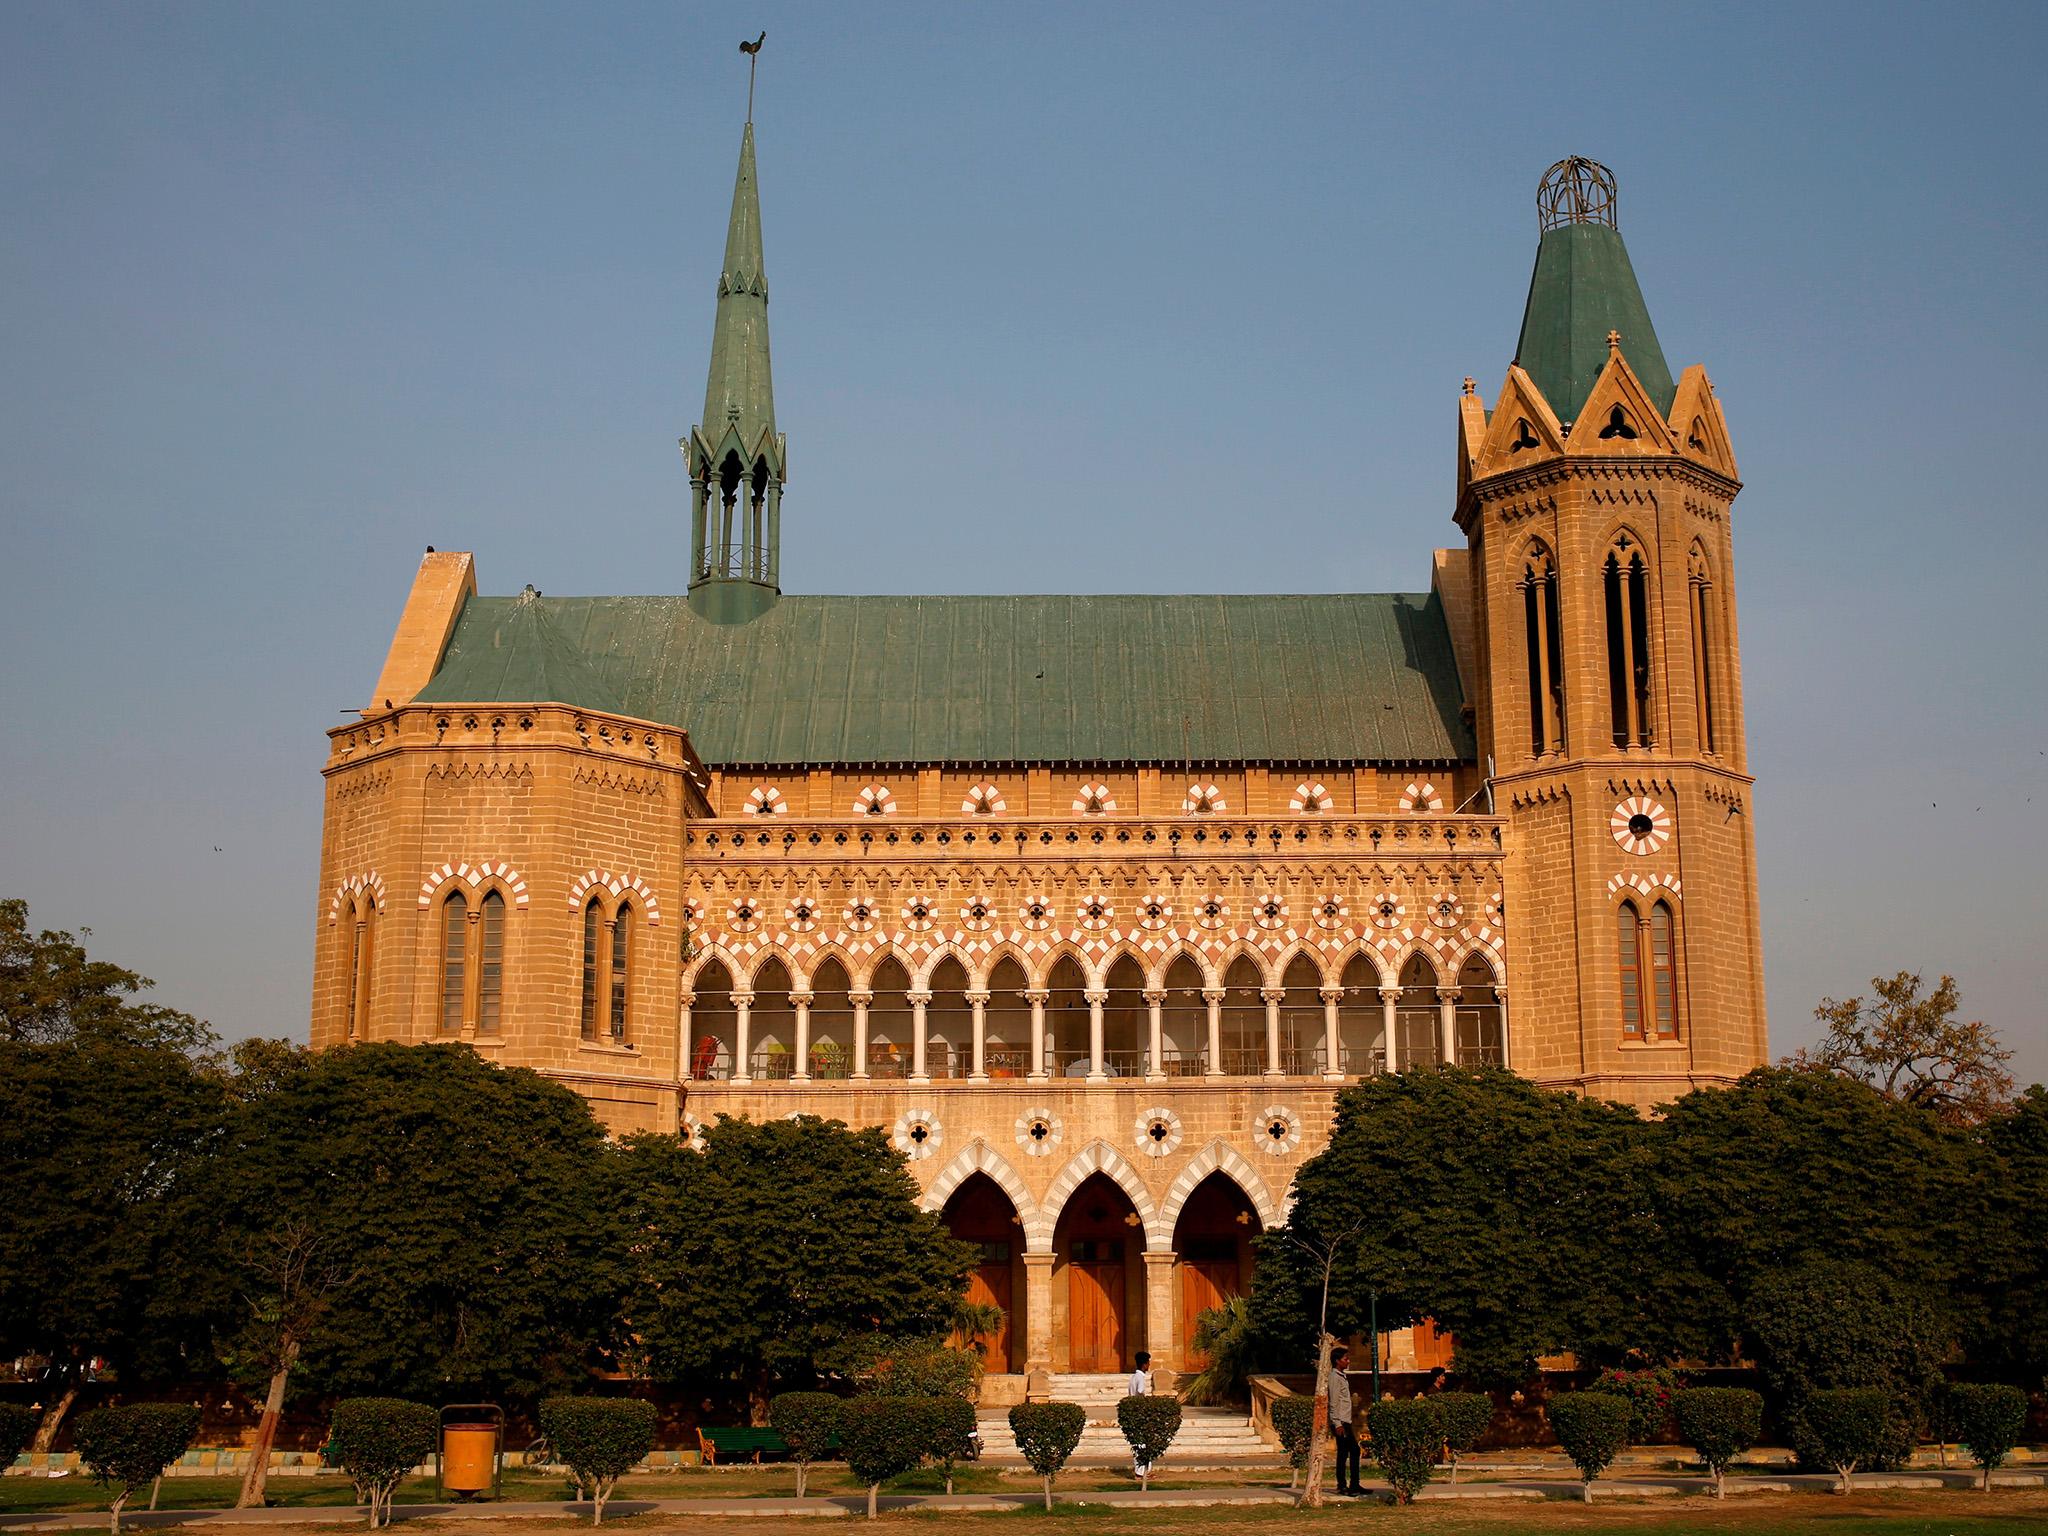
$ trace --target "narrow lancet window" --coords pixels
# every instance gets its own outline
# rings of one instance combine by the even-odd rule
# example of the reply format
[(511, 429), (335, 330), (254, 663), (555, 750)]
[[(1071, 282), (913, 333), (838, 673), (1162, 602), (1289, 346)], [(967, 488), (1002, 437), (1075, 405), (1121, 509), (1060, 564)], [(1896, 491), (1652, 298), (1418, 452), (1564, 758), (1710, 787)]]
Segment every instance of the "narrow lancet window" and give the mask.
[(501, 893), (494, 889), (485, 896), (481, 909), (481, 945), (477, 1027), (480, 1034), (496, 1035), (501, 1029), (504, 931), (506, 904)]
[(1532, 753), (1536, 756), (1562, 752), (1565, 746), (1562, 652), (1558, 612), (1556, 569), (1546, 548), (1538, 542), (1528, 553), (1521, 582), (1525, 605), (1525, 641), (1527, 662)]
[(442, 947), (440, 1030), (443, 1034), (459, 1034), (464, 1022), (466, 991), (467, 910), (462, 894), (454, 893), (442, 902)]
[(609, 1033), (612, 1040), (621, 1041), (627, 1037), (628, 1011), (628, 994), (634, 913), (631, 905), (621, 905), (617, 912), (612, 933), (609, 976)]
[(1689, 561), (1689, 594), (1697, 724), (1701, 749), (1710, 755), (1718, 752), (1714, 690), (1717, 681), (1714, 652), (1718, 627), (1714, 620), (1714, 584), (1704, 551), (1695, 545)]
[(599, 950), (602, 925), (599, 903), (594, 897), (584, 909), (580, 1004), (581, 1034), (586, 1039), (596, 1039), (598, 1027), (598, 984)]
[(1650, 702), (1650, 669), (1648, 655), (1648, 568), (1640, 545), (1624, 533), (1609, 551), (1604, 568), (1609, 673), (1613, 742), (1618, 748), (1648, 748), (1653, 742)]

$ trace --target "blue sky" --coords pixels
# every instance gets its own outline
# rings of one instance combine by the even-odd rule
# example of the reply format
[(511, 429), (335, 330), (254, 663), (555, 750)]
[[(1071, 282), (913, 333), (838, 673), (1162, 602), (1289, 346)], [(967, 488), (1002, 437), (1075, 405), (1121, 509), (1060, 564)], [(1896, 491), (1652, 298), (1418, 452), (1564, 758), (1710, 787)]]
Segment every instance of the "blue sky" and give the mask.
[(1809, 1039), (1813, 1004), (1899, 967), (1958, 975), (1965, 1000), (2048, 1078), (2042, 951), (2048, 936), (2048, 713), (2040, 408), (2048, 154), (2035, 119), (2048, 22), (2040, 5), (997, 6), (14, 3), (0, 9), (0, 707), (0, 893), (27, 896), (39, 924), (77, 926), (229, 1034), (305, 1032), (325, 730), (367, 697), (421, 548), (474, 548), (486, 591), (669, 591), (685, 580), (688, 484), (674, 442), (699, 415), (717, 267), (746, 90), (738, 39), (768, 29), (756, 112), (781, 421), (791, 447), (783, 581), (797, 592), (1418, 589), (1451, 528), (1455, 395), (1468, 372), (1491, 398), (1512, 355), (1536, 237), (1533, 189), (1551, 160), (1586, 153), (1617, 171), (1622, 226), (1672, 368), (1703, 362), (1719, 385), (1748, 487), (1736, 507), (1737, 567), (1774, 1047)]

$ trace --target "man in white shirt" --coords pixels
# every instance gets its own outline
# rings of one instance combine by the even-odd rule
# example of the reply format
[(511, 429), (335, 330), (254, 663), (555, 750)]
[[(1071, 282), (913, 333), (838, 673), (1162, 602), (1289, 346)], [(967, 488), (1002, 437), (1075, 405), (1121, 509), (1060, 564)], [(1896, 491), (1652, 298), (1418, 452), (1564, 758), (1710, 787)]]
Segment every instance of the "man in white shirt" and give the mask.
[(1355, 1427), (1353, 1401), (1347, 1373), (1348, 1348), (1340, 1344), (1333, 1348), (1330, 1361), (1328, 1415), (1330, 1429), (1336, 1446), (1335, 1467), (1338, 1494), (1361, 1495), (1360, 1467), (1361, 1453)]
[[(1134, 1357), (1134, 1368), (1128, 1384), (1127, 1395), (1136, 1396), (1150, 1396), (1153, 1391), (1153, 1378), (1149, 1367), (1151, 1355), (1146, 1351), (1138, 1351)], [(1149, 1475), (1151, 1464), (1136, 1463), (1134, 1458), (1134, 1472), (1141, 1480)]]

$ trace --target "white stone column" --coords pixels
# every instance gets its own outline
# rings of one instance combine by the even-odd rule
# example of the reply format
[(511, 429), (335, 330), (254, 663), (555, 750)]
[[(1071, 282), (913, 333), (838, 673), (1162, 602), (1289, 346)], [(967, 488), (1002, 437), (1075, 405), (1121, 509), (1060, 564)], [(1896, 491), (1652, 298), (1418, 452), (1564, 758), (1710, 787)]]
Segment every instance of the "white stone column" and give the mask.
[(1149, 1024), (1149, 1037), (1147, 1075), (1149, 1080), (1164, 1080), (1166, 1076), (1163, 1058), (1163, 1004), (1166, 994), (1160, 990), (1148, 990), (1143, 995), (1148, 1006)]
[(680, 995), (679, 1014), (679, 1027), (681, 1050), (678, 1062), (677, 1077), (679, 1081), (688, 1080), (692, 1075), (691, 1066), (693, 1054), (690, 1035), (694, 994), (686, 991)]
[(927, 1010), (932, 994), (928, 992), (910, 992), (905, 995), (913, 1009), (913, 1061), (910, 1082), (926, 1083), (930, 1081), (927, 1065)]
[(1089, 1032), (1090, 1068), (1086, 1080), (1092, 1083), (1108, 1081), (1104, 1059), (1104, 1007), (1107, 996), (1106, 990), (1089, 989), (1084, 994), (1089, 1006), (1090, 1017)]
[(1206, 1076), (1217, 1077), (1225, 1075), (1221, 1057), (1221, 1010), (1226, 994), (1223, 989), (1205, 988), (1202, 994), (1206, 1004), (1207, 1065)]
[(1326, 1081), (1339, 1082), (1345, 1079), (1346, 1074), (1342, 1060), (1339, 1005), (1344, 993), (1343, 987), (1321, 989), (1320, 996), (1324, 1006), (1325, 1063), (1324, 1076)]
[(1029, 1053), (1027, 1081), (1045, 1081), (1048, 1077), (1046, 1054), (1045, 1007), (1049, 994), (1045, 989), (1026, 990), (1025, 996), (1031, 1007)]
[(853, 1058), (849, 1075), (852, 1080), (864, 1081), (868, 1079), (868, 1010), (873, 998), (872, 992), (849, 992), (849, 1001), (853, 1010)]
[(1398, 1008), (1402, 995), (1402, 990), (1399, 986), (1388, 987), (1384, 986), (1378, 990), (1383, 1006), (1383, 1027), (1385, 1067), (1388, 1072), (1400, 1071), (1398, 1031)]
[(985, 991), (971, 991), (966, 994), (972, 1013), (972, 1055), (970, 1081), (979, 1083), (988, 1081), (986, 1066), (985, 1010), (990, 995)]
[(1270, 1078), (1282, 1076), (1280, 1034), (1280, 1008), (1285, 996), (1284, 989), (1263, 989), (1260, 994), (1265, 1003), (1266, 1010), (1267, 1061), (1265, 1076)]
[(1438, 987), (1437, 994), (1439, 1010), (1440, 1062), (1447, 1066), (1456, 1066), (1456, 1005), (1461, 995), (1460, 989), (1456, 987)]
[(791, 992), (790, 997), (795, 1019), (795, 1059), (793, 1064), (792, 1081), (808, 1082), (810, 1078), (809, 1066), (810, 1044), (810, 1008), (814, 994)]
[(1514, 1064), (1509, 1023), (1508, 991), (1506, 987), (1496, 987), (1493, 992), (1500, 1011), (1500, 1020), (1502, 1055), (1502, 1065), (1511, 1070)]
[(735, 1046), (735, 1060), (731, 1080), (737, 1084), (751, 1083), (750, 1038), (750, 1010), (753, 999), (753, 993), (735, 991), (731, 995), (736, 1017)]
[(1146, 1296), (1145, 1308), (1146, 1330), (1142, 1347), (1151, 1352), (1154, 1366), (1176, 1371), (1186, 1368), (1175, 1326), (1174, 1283), (1178, 1255), (1169, 1250), (1165, 1252), (1146, 1251), (1143, 1255)]

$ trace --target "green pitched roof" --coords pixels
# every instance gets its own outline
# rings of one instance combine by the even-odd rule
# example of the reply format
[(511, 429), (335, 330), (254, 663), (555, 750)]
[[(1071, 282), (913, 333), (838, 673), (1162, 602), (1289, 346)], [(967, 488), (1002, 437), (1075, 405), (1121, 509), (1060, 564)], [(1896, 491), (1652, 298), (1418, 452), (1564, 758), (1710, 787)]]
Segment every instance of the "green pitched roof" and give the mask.
[(1431, 763), (1472, 760), (1476, 746), (1461, 717), (1462, 698), (1445, 617), (1434, 593), (1252, 596), (792, 596), (748, 623), (724, 626), (699, 617), (682, 597), (470, 598), (422, 703), (561, 702), (680, 726), (710, 764), (1190, 762)]
[(1619, 231), (1597, 222), (1573, 222), (1543, 232), (1527, 300), (1516, 360), (1526, 370), (1562, 422), (1574, 420), (1608, 361), (1608, 331), (1620, 332), (1622, 353), (1654, 403), (1668, 415), (1675, 397), (1675, 387)]

